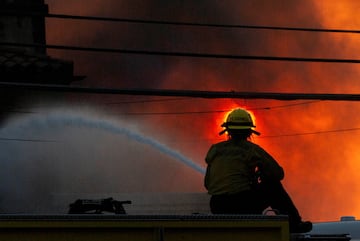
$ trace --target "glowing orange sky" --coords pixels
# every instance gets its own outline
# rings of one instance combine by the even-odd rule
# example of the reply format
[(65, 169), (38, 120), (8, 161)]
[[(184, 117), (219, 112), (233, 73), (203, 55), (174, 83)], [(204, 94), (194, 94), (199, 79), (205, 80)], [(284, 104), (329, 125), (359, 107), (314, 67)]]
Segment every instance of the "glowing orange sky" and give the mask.
[[(256, 117), (257, 129), (262, 135), (253, 139), (273, 155), (285, 169), (285, 185), (298, 207), (303, 217), (314, 221), (333, 220), (345, 215), (360, 216), (360, 186), (357, 182), (360, 163), (358, 148), (360, 141), (359, 131), (336, 131), (360, 127), (360, 104), (355, 102), (305, 101), (238, 100), (197, 100), (191, 99), (136, 106), (125, 106), (121, 110), (154, 111), (169, 111), (229, 110), (239, 105), (252, 109)], [(117, 68), (93, 67), (98, 64), (96, 56), (68, 54), (52, 51), (56, 56), (74, 59), (77, 72), (90, 75), (87, 84), (113, 86), (216, 90), (333, 93), (352, 93), (360, 91), (359, 77), (360, 71), (358, 65), (307, 63), (211, 60), (157, 59), (146, 57), (140, 61), (130, 56), (115, 57), (107, 62), (108, 66), (119, 60)], [(106, 46), (117, 47), (124, 45), (137, 48), (135, 42), (143, 40), (138, 46), (170, 49), (178, 47), (185, 51), (197, 50), (201, 52), (211, 49), (211, 52), (304, 57), (359, 58), (359, 37), (355, 34), (252, 31), (246, 30), (235, 32), (216, 30), (216, 34), (181, 29), (173, 30), (167, 28), (157, 31), (155, 36), (151, 36), (153, 28), (134, 30), (134, 26), (122, 25), (107, 27), (105, 23), (98, 23), (91, 26), (82, 23), (64, 26), (53, 20), (48, 25), (47, 35), (49, 44), (54, 43), (96, 45), (101, 43)], [(137, 1), (133, 6), (125, 1), (90, 1), (86, 5), (75, 2), (65, 4), (57, 0), (48, 0), (50, 11), (60, 13), (125, 17), (140, 15), (145, 18), (159, 18), (183, 20), (206, 22), (222, 22), (283, 26), (353, 29), (359, 29), (360, 21), (357, 17), (360, 1), (346, 1), (280, 1), (229, 1), (228, 6), (211, 0), (206, 8), (212, 16), (199, 12), (203, 6), (193, 6), (193, 12), (183, 15), (175, 10), (167, 14), (151, 1), (145, 1), (143, 9)], [(172, 144), (201, 164), (210, 144), (221, 139), (218, 135), (226, 111), (213, 114), (172, 116), (157, 116), (145, 121), (154, 128), (153, 133), (161, 133), (165, 140), (176, 136), (177, 142)], [(197, 145), (187, 143), (192, 138), (199, 141)], [(190, 34), (195, 41), (187, 40), (185, 34)], [(204, 191), (199, 183), (199, 191)], [(148, 81), (139, 81), (145, 77)], [(156, 8), (158, 12), (150, 12)]]

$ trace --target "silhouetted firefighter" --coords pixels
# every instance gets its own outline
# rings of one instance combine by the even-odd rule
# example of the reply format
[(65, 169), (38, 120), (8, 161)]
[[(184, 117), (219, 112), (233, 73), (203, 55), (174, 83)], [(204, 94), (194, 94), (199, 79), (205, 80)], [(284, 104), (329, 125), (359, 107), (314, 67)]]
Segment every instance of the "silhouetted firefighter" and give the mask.
[(251, 115), (247, 110), (239, 108), (230, 112), (227, 117), (225, 122), (220, 126), (224, 128), (219, 134), (227, 133), (229, 139), (212, 145), (207, 154), (205, 160), (207, 164), (207, 168), (204, 181), (205, 186), (211, 196), (210, 203), (211, 212), (215, 214), (262, 214), (269, 207), (278, 211), (278, 214), (287, 215), (289, 220), (290, 233), (304, 233), (312, 230), (312, 223), (309, 221), (303, 221), (296, 206), (283, 186), (281, 182), (284, 177), (284, 170), (272, 156), (260, 146), (252, 142), (251, 138), (253, 134), (260, 135), (254, 128), (256, 127)]
[(126, 214), (126, 212), (123, 206), (123, 204), (131, 204), (132, 202), (128, 200), (126, 201), (117, 201), (112, 199), (114, 198), (107, 198), (105, 199), (92, 200), (90, 199), (79, 199), (74, 202), (75, 203), (70, 204), (69, 214), (101, 214), (104, 212), (111, 212), (117, 214)]

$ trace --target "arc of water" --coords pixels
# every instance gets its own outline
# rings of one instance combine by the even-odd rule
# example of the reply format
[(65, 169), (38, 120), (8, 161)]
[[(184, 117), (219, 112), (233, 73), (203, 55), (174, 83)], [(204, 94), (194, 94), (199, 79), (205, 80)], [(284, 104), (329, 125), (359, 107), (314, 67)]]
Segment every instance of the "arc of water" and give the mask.
[(66, 114), (52, 114), (38, 121), (42, 122), (45, 121), (50, 125), (65, 125), (85, 127), (102, 129), (118, 135), (124, 135), (129, 138), (140, 143), (146, 144), (171, 157), (177, 160), (191, 168), (196, 171), (202, 174), (205, 174), (205, 169), (199, 165), (177, 151), (172, 149), (166, 145), (154, 139), (143, 135), (133, 130), (128, 129), (117, 125), (117, 124), (107, 120), (97, 120), (91, 117), (71, 114), (72, 115)]

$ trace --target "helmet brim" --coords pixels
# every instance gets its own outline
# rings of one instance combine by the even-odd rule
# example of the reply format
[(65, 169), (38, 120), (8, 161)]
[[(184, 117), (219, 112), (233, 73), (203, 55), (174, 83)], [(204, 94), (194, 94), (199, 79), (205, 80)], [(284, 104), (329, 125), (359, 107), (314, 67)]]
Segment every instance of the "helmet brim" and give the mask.
[(255, 127), (253, 126), (244, 126), (234, 125), (230, 125), (226, 127), (228, 128), (226, 129), (239, 129), (237, 130), (244, 129), (251, 129)]
[(254, 128), (252, 127), (236, 126), (233, 127), (235, 128), (231, 128), (230, 126), (227, 128), (226, 128), (220, 132), (219, 131), (219, 135), (221, 135), (225, 133), (227, 131), (232, 130), (230, 129), (235, 130), (241, 130), (250, 129), (252, 133), (253, 133), (259, 136), (261, 133), (251, 128)]

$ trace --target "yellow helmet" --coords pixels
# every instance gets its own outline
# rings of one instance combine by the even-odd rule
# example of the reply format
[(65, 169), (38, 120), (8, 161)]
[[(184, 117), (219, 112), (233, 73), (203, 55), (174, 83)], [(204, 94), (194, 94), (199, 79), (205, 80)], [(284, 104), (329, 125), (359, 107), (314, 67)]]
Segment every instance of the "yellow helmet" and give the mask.
[(258, 135), (260, 134), (260, 133), (254, 130), (255, 126), (252, 118), (250, 113), (243, 109), (239, 108), (235, 109), (228, 114), (226, 121), (220, 126), (226, 128), (221, 132), (219, 133), (220, 135), (229, 130), (233, 130), (248, 129), (252, 130), (252, 132)]

